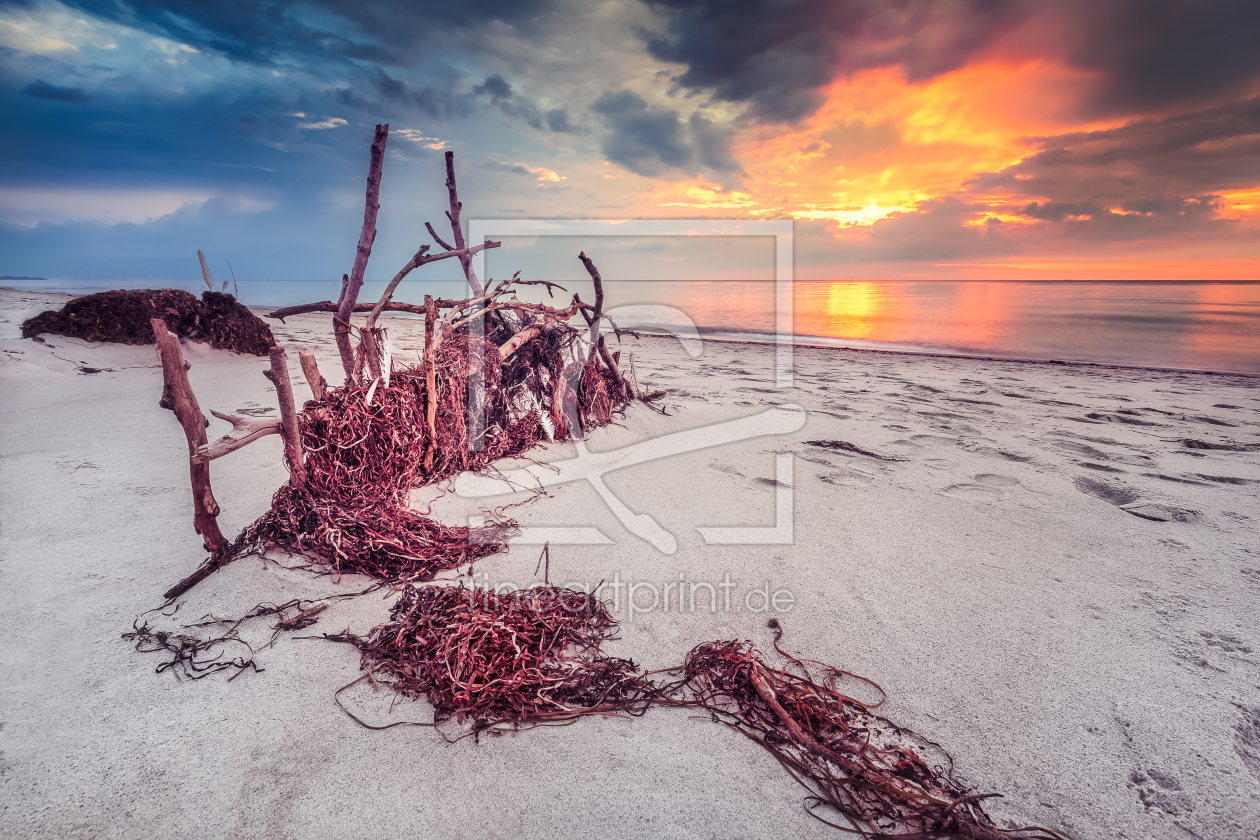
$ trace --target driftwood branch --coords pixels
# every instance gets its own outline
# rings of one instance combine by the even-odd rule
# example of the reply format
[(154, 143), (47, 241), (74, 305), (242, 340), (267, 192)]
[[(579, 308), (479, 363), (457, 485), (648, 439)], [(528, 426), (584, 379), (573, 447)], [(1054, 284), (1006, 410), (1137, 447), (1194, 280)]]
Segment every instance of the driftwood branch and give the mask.
[(590, 275), (593, 281), (596, 298), (593, 312), (589, 315), (588, 320), (590, 324), (590, 342), (594, 348), (598, 339), (603, 306), (604, 295), (601, 275), (591, 259), (586, 256), (584, 252), (579, 252), (579, 258)]
[(376, 221), (379, 208), (379, 193), (384, 153), (389, 129), (388, 125), (377, 125), (370, 153), (370, 162), (366, 193), (364, 221), (352, 271), (342, 293), (334, 323), (334, 333), (345, 370), (347, 383), (356, 381), (354, 355), (349, 340), (350, 320), (358, 294), (362, 286), (364, 275), (376, 234)]
[(215, 442), (200, 445), (191, 457), (193, 464), (206, 463), (235, 451), (264, 436), (281, 433), (281, 421), (277, 419), (248, 418), (237, 415), (227, 414), (211, 410), (211, 414), (220, 419), (230, 422), (233, 427), (232, 431)]
[[(450, 250), (462, 250), (466, 247), (461, 224), (460, 212), (462, 208), (462, 204), (458, 199), (453, 160), (454, 151), (446, 151), (445, 156), (447, 175), (446, 185), (451, 209), (446, 213), (452, 227), (455, 248)], [(465, 275), (475, 297), (481, 296), (484, 292), (484, 288), (478, 279), (472, 266), (471, 256), (466, 253), (459, 258)]]
[(430, 223), (426, 221), (424, 225), (436, 243), (448, 252), (455, 250), (453, 247), (440, 238)]
[(500, 247), (501, 242), (487, 242), (478, 246), (431, 255), (427, 254), (429, 246), (425, 244), (402, 269), (392, 278), (377, 304), (372, 308), (362, 333), (362, 340), (366, 359), (374, 378), (382, 377), (381, 354), (377, 342), (376, 323), (381, 313), (387, 307), (394, 292), (399, 284), (411, 271), (424, 264), (452, 257), (462, 258), (490, 248)]
[(269, 352), (271, 365), (270, 370), (263, 372), (275, 385), (280, 412), (280, 430), (283, 438), (286, 457), (290, 470), (290, 482), (294, 488), (300, 491), (305, 489), (306, 474), (300, 437), (298, 429), (296, 409), (291, 384), (288, 373), (286, 353), (282, 348), (274, 347)]
[(425, 295), (425, 337), (424, 368), (427, 400), (426, 409), (426, 423), (428, 439), (424, 461), (424, 468), (427, 473), (432, 471), (437, 443), (436, 424), (437, 395), (436, 388), (436, 337), (435, 329), (437, 318), (437, 307), (433, 297)]
[(537, 326), (532, 326), (518, 332), (510, 339), (498, 348), (501, 358), (504, 362), (523, 345), (534, 338), (541, 334), (542, 330)]
[(316, 360), (313, 354), (307, 351), (299, 351), (299, 361), (308, 384), (316, 401), (323, 401), (327, 385), (318, 368)]
[(596, 296), (593, 312), (589, 314), (583, 311), (583, 315), (590, 323), (590, 339), (594, 349), (621, 389), (623, 393), (632, 395), (634, 393), (622, 375), (616, 362), (611, 358), (600, 330), (604, 299), (602, 278), (594, 262), (581, 251), (579, 258), (592, 278)]
[(201, 411), (187, 376), (187, 368), (178, 337), (169, 331), (163, 319), (151, 319), (157, 350), (162, 363), (164, 384), (161, 407), (173, 410), (186, 435), (190, 459), (190, 471), (194, 508), (194, 529), (203, 539), (204, 546), (215, 558), (227, 547), (227, 541), (219, 530), (217, 519), (220, 509), (213, 495), (207, 463), (199, 463), (192, 459), (199, 447), (207, 443), (206, 427), (208, 423)]

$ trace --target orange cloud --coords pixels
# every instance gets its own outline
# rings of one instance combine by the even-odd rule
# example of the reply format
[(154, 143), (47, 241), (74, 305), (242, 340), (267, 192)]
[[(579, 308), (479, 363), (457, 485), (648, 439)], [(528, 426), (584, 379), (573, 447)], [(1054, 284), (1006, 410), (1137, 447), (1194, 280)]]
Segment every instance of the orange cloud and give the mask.
[[(1109, 125), (1083, 125), (1070, 114), (1091, 79), (1085, 74), (1045, 60), (1018, 62), (1002, 60), (971, 65), (921, 84), (907, 84), (898, 68), (873, 69), (833, 83), (826, 91), (826, 102), (816, 113), (789, 131), (768, 127), (756, 129), (734, 148), (748, 175), (738, 207), (753, 215), (790, 214), (798, 218), (833, 219), (842, 227), (868, 225), (880, 218), (915, 207), (922, 200), (955, 191), (977, 172), (997, 171), (1022, 159), (1031, 150), (1021, 137)], [(651, 198), (657, 206), (724, 209), (732, 207), (730, 194), (702, 181), (687, 181), (659, 188)]]

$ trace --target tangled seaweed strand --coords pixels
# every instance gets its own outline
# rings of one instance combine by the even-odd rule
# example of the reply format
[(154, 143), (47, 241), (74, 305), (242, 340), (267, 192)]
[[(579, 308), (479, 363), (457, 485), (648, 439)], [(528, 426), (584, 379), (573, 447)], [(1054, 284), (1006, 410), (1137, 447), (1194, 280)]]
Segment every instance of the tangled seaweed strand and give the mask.
[[(253, 551), (271, 545), (305, 556), (334, 573), (359, 573), (386, 580), (431, 580), (438, 572), (459, 567), (500, 550), (512, 527), (502, 523), (475, 529), (443, 525), (409, 508), (410, 489), (444, 480), (466, 470), (481, 470), (496, 460), (521, 454), (536, 445), (546, 434), (540, 417), (554, 411), (551, 401), (556, 380), (563, 375), (563, 339), (552, 329), (526, 345), (528, 352), (505, 367), (493, 342), (483, 338), (484, 374), (476, 386), (484, 404), (485, 430), (476, 442), (470, 438), (468, 420), (469, 370), (482, 367), (469, 361), (469, 338), (463, 330), (452, 333), (440, 347), (435, 360), (436, 397), (435, 437), (430, 439), (427, 422), (428, 396), (423, 372), (415, 367), (394, 373), (387, 388), (378, 383), (351, 384), (329, 390), (322, 401), (309, 401), (298, 418), (308, 480), (303, 492), (286, 483), (273, 497), (271, 509), (252, 526), (245, 544)], [(610, 423), (613, 411), (626, 405), (625, 394), (617, 402), (610, 396), (608, 375), (588, 364), (576, 404), (588, 427)], [(425, 455), (431, 447), (434, 453), (431, 469), (425, 470)]]
[(437, 719), (473, 720), (476, 732), (504, 723), (512, 725), (566, 721), (590, 714), (624, 712), (643, 713), (651, 702), (653, 690), (630, 661), (599, 655), (600, 644), (612, 635), (617, 623), (597, 597), (561, 587), (541, 587), (505, 594), (461, 587), (406, 587), (391, 613), (391, 621), (374, 629), (366, 639), (344, 637), (362, 650), (362, 666), (375, 686), (382, 678), (395, 690), (408, 697), (426, 697), (435, 708)]
[[(471, 720), (473, 734), (498, 727), (572, 720), (587, 714), (642, 714), (653, 705), (699, 707), (767, 749), (811, 795), (806, 800), (810, 814), (831, 826), (869, 838), (1007, 840), (1065, 840), (1062, 834), (1043, 828), (1000, 829), (980, 806), (983, 796), (972, 794), (953, 773), (951, 759), (939, 745), (896, 725), (840, 689), (842, 680), (857, 680), (879, 690), (871, 681), (819, 663), (806, 663), (783, 652), (777, 644), (782, 633), (775, 620), (775, 649), (790, 662), (786, 669), (771, 668), (750, 641), (720, 641), (701, 644), (689, 652), (682, 667), (666, 671), (675, 681), (656, 685), (626, 660), (604, 657), (599, 646), (615, 632), (616, 622), (595, 596), (564, 588), (542, 587), (503, 595), (461, 587), (406, 587), (387, 624), (376, 627), (366, 639), (347, 635), (326, 637), (354, 644), (362, 651), (362, 668), (375, 687), (380, 681), (407, 697), (426, 697), (436, 710), (435, 720)], [(845, 826), (818, 815), (827, 806), (849, 823)]]
[[(776, 650), (790, 662), (786, 670), (769, 666), (750, 641), (720, 641), (701, 644), (688, 653), (678, 682), (661, 690), (677, 704), (700, 707), (763, 746), (812, 794), (807, 800), (811, 815), (830, 825), (869, 838), (897, 838), (901, 840), (933, 840), (937, 838), (976, 838), (980, 840), (1065, 840), (1057, 831), (1041, 828), (1000, 829), (978, 804), (985, 796), (970, 794), (952, 772), (952, 761), (940, 746), (872, 712), (878, 704), (868, 705), (840, 691), (844, 678), (856, 679), (878, 689), (871, 681), (819, 663), (811, 663), (820, 671), (816, 680), (806, 662), (784, 653), (777, 645), (782, 631), (774, 620)], [(815, 810), (825, 805), (849, 822), (842, 826), (820, 816)], [(929, 766), (928, 757), (939, 758), (939, 766)]]

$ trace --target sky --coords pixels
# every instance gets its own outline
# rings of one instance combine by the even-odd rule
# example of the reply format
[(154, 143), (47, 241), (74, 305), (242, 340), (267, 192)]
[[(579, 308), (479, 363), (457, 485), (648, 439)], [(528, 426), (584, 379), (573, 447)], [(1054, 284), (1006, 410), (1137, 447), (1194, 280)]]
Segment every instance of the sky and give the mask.
[[(0, 0), (0, 274), (119, 286), (196, 285), (198, 248), (210, 255), (216, 276), (251, 282), (309, 282), (332, 296), (354, 260), (373, 125), (389, 123), (379, 228), (368, 279), (389, 278), (428, 238), (423, 221), (445, 224), (444, 151), (453, 149), (467, 218), (793, 218), (797, 278), (883, 280), (1099, 279), (1260, 280), (1260, 4), (1252, 0), (502, 0), (311, 0), (295, 4), (255, 0)], [(739, 277), (740, 258), (692, 259), (690, 279)], [(449, 260), (423, 269), (443, 278), (459, 269)]]

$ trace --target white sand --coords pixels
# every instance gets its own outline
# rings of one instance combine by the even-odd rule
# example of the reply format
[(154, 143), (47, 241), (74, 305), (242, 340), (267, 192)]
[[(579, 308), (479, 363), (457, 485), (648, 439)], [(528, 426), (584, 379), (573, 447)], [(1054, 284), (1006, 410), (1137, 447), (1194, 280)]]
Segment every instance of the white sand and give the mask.
[[(797, 348), (795, 390), (774, 391), (769, 348), (710, 342), (694, 361), (673, 340), (645, 339), (633, 347), (640, 378), (670, 390), (668, 418), (637, 407), (621, 426), (596, 432), (589, 448), (602, 451), (794, 402), (809, 411), (804, 429), (627, 467), (604, 478), (620, 500), (677, 536), (678, 552), (667, 556), (626, 531), (588, 483), (567, 484), (511, 513), (525, 526), (598, 527), (612, 544), (551, 548), (552, 581), (720, 582), (730, 574), (733, 610), (636, 614), (608, 650), (652, 668), (675, 664), (697, 642), (734, 636), (770, 646), (765, 614), (736, 608), (753, 586), (790, 590), (797, 602), (781, 619), (787, 649), (867, 675), (888, 690), (887, 716), (942, 743), (977, 789), (1007, 794), (988, 808), (1001, 822), (1055, 825), (1077, 838), (1260, 838), (1260, 632), (1255, 615), (1260, 586), (1260, 451), (1191, 450), (1181, 440), (1260, 444), (1260, 395), (1255, 378)], [(286, 637), (257, 657), (265, 672), (179, 683), (119, 637), (205, 556), (192, 529), (184, 437), (172, 414), (157, 408), (162, 378), (151, 347), (97, 346), (49, 335), (49, 347), (18, 339), (21, 320), (65, 301), (64, 295), (0, 291), (0, 639), (4, 640), (0, 709), (0, 835), (7, 837), (327, 838), (432, 837), (840, 837), (801, 810), (802, 791), (765, 752), (727, 729), (680, 712), (655, 710), (640, 720), (604, 719), (449, 745), (429, 728), (362, 729), (333, 705), (333, 692), (360, 674), (352, 647)], [(363, 588), (365, 578), (334, 582), (247, 557), (195, 588), (177, 618), (242, 614), (257, 603)], [(212, 465), (224, 533), (234, 534), (260, 514), (285, 476), (274, 436)], [(185, 344), (202, 408), (226, 410), (274, 405), (262, 360)], [(696, 526), (773, 525), (775, 456), (794, 454), (795, 545), (705, 546)], [(272, 329), (288, 349), (313, 348), (330, 380), (337, 369), (326, 316), (304, 316)], [(334, 605), (310, 633), (369, 629), (386, 617), (389, 602), (376, 595)], [(538, 547), (521, 545), (477, 564), (491, 582), (532, 583)], [(388, 697), (355, 688), (342, 697), (369, 721), (432, 719), (423, 702), (388, 709)], [(905, 460), (887, 462), (805, 443), (838, 439)], [(483, 504), (446, 495), (434, 508), (451, 521)], [(1140, 519), (1101, 496), (1185, 521)], [(573, 447), (553, 447), (546, 460), (570, 458)], [(110, 372), (79, 374), (81, 363)]]

